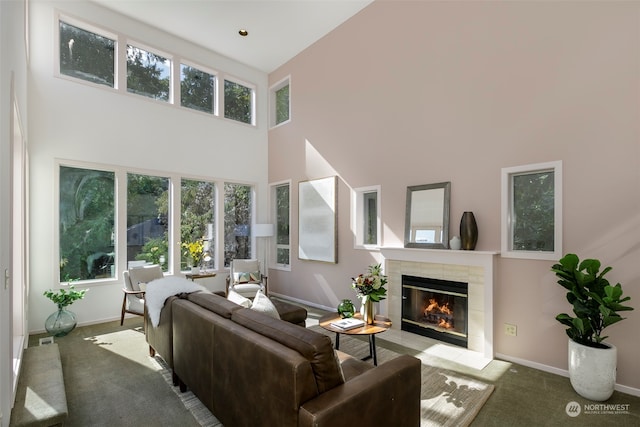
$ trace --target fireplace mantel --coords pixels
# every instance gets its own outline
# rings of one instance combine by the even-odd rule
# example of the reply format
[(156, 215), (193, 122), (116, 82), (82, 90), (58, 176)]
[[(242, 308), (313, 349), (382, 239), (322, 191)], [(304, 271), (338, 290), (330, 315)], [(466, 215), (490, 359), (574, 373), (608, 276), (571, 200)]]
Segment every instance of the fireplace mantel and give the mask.
[[(493, 293), (498, 252), (437, 249), (422, 249), (398, 247), (382, 247), (381, 252), (385, 260), (385, 273), (389, 275), (390, 290), (389, 301), (389, 314), (395, 326), (400, 324), (400, 308), (401, 300), (400, 275), (405, 273), (405, 269), (432, 272), (424, 276), (443, 276), (431, 278), (464, 281), (470, 283), (470, 313), (471, 317), (469, 341), (468, 348), (482, 354), (489, 359), (493, 359)], [(419, 275), (414, 272), (409, 274)]]
[(397, 247), (381, 247), (381, 253), (385, 259), (390, 259), (402, 261), (425, 262), (444, 264), (480, 266), (493, 270), (494, 261), (499, 252), (489, 251), (452, 250), (442, 249), (424, 249)]

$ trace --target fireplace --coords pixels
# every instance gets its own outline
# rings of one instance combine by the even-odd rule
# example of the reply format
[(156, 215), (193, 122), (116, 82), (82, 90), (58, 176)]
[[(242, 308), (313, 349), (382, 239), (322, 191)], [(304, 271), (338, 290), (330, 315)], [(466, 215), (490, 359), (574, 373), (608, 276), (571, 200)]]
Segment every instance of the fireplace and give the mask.
[(445, 342), (467, 348), (468, 318), (468, 283), (406, 275), (402, 275), (402, 290), (401, 329), (410, 332), (415, 333)]
[[(393, 323), (392, 329), (402, 330), (402, 308), (403, 302), (402, 275), (458, 282), (467, 283), (467, 349), (481, 354), (488, 360), (493, 359), (493, 290), (498, 252), (405, 248), (386, 247), (380, 250), (385, 260), (385, 273), (388, 277), (388, 296), (387, 300), (388, 314)], [(409, 335), (414, 332), (401, 331)]]

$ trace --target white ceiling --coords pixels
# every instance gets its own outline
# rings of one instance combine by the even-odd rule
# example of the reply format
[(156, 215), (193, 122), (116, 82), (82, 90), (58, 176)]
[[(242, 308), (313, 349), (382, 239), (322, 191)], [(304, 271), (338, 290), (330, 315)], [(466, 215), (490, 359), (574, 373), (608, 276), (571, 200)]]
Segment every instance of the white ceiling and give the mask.
[[(362, 9), (374, 0), (170, 0), (91, 0), (110, 9), (144, 22), (245, 64), (268, 73), (279, 67)], [(242, 38), (237, 32), (245, 28), (250, 34)]]

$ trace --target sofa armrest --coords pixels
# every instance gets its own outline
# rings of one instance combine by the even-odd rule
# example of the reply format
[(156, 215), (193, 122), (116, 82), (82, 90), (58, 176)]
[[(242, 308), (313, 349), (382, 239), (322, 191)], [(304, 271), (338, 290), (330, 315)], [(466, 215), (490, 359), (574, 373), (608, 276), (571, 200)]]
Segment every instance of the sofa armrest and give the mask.
[(299, 411), (299, 426), (374, 425), (384, 425), (419, 426), (421, 417), (420, 411), (421, 389), (421, 361), (413, 356), (402, 355), (367, 371), (303, 404)]

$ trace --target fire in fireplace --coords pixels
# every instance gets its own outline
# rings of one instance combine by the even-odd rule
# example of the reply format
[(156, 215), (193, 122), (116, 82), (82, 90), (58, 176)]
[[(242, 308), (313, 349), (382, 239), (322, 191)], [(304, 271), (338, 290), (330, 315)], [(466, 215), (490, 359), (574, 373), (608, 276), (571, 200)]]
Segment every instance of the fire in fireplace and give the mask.
[(463, 282), (448, 281), (414, 276), (402, 275), (402, 316), (401, 329), (467, 348), (468, 284)]

